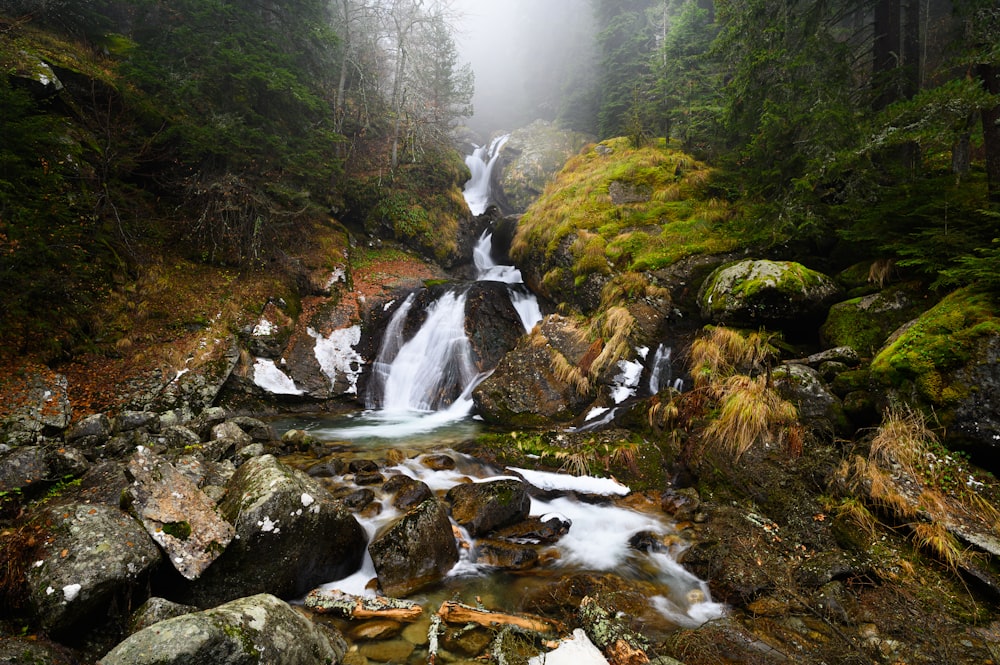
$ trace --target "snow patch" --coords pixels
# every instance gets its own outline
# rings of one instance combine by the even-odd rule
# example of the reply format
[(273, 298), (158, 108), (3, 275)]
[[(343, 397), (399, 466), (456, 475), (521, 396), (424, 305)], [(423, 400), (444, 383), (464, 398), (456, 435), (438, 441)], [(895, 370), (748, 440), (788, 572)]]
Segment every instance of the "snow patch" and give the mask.
[(625, 496), (631, 491), (629, 487), (624, 485), (613, 479), (588, 476), (573, 476), (565, 474), (546, 472), (510, 467), (509, 470), (515, 472), (527, 482), (541, 490), (572, 491), (585, 494)]
[(301, 502), (304, 507), (308, 507), (314, 503), (315, 499), (310, 494), (306, 493), (302, 493), (301, 498)]
[(252, 331), (252, 335), (255, 337), (269, 336), (273, 334), (276, 328), (272, 322), (265, 318), (261, 318), (261, 319)]
[(642, 362), (622, 360), (618, 362), (620, 373), (614, 377), (614, 382), (611, 389), (611, 396), (615, 404), (619, 404), (629, 397), (635, 396), (639, 383), (643, 369)]
[(361, 327), (356, 325), (351, 327), (334, 330), (328, 337), (324, 337), (312, 328), (307, 328), (307, 333), (316, 340), (314, 353), (322, 371), (328, 378), (333, 385), (336, 381), (338, 374), (342, 375), (347, 379), (348, 387), (344, 392), (348, 394), (357, 394), (357, 383), (364, 361), (362, 357), (353, 347), (361, 341)]
[(304, 392), (296, 387), (293, 380), (277, 367), (273, 360), (262, 358), (256, 358), (253, 369), (253, 378), (254, 384), (271, 394), (280, 395), (300, 395)]
[(608, 661), (601, 652), (590, 640), (582, 629), (576, 628), (571, 637), (563, 639), (553, 651), (533, 657), (528, 660), (528, 665), (608, 665)]
[(77, 598), (81, 590), (82, 585), (78, 583), (66, 585), (62, 589), (65, 600), (68, 602), (72, 601)]

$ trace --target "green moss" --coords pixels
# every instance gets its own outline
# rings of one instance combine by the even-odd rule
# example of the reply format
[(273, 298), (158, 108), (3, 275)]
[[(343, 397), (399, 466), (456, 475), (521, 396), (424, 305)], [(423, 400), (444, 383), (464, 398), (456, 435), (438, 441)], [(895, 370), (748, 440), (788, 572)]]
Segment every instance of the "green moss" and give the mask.
[(1000, 320), (994, 296), (967, 288), (952, 293), (921, 316), (893, 342), (883, 349), (872, 361), (872, 377), (881, 384), (898, 388), (910, 387), (931, 406), (949, 406), (965, 398), (972, 388), (953, 381), (951, 373), (971, 361), (981, 339), (988, 336), (1000, 335)]
[(162, 527), (163, 532), (180, 540), (185, 540), (190, 537), (192, 530), (190, 523), (186, 521), (179, 521), (177, 522), (168, 522), (163, 524)]

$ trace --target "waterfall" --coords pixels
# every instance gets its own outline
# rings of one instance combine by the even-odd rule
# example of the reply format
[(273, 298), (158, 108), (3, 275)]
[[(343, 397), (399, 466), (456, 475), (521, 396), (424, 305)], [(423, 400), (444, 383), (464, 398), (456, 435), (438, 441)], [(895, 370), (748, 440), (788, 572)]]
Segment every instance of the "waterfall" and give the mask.
[(474, 263), (477, 269), (477, 280), (482, 281), (494, 281), (506, 283), (512, 304), (517, 312), (526, 332), (530, 332), (543, 317), (536, 297), (525, 286), (520, 272), (515, 266), (497, 264), (492, 257), (492, 230), (488, 228), (482, 234), (473, 251)]
[(494, 138), (488, 147), (476, 147), (472, 153), (466, 157), (465, 162), (470, 169), (471, 175), (464, 188), (464, 196), (472, 213), (477, 216), (484, 213), (490, 201), (490, 185), (493, 168), (500, 154), (502, 148), (509, 138), (509, 133)]
[(661, 385), (666, 385), (671, 379), (672, 368), (671, 363), (672, 348), (660, 344), (656, 351), (650, 368), (649, 381), (649, 390), (650, 394), (655, 395), (659, 392)]

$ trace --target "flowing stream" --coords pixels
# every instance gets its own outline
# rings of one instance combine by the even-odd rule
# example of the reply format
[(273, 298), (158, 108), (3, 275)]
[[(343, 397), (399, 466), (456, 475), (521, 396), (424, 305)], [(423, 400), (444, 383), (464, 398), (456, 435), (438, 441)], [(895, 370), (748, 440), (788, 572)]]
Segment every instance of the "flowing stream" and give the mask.
[[(387, 326), (368, 386), (365, 412), (336, 418), (291, 419), (274, 423), (278, 431), (301, 427), (346, 459), (406, 459), (397, 465), (382, 468), (383, 475), (404, 474), (422, 481), (440, 495), (459, 482), (483, 482), (513, 473), (541, 491), (531, 504), (532, 516), (557, 515), (570, 525), (567, 533), (544, 552), (543, 562), (529, 572), (509, 573), (476, 562), (476, 542), (466, 534), (467, 546), (459, 563), (436, 589), (412, 599), (430, 606), (457, 595), (467, 602), (483, 596), (495, 610), (518, 611), (524, 599), (561, 576), (577, 572), (612, 573), (644, 583), (651, 589), (644, 625), (669, 631), (679, 626), (694, 626), (723, 614), (724, 607), (711, 601), (707, 585), (678, 564), (675, 557), (686, 545), (672, 523), (657, 509), (639, 510), (622, 500), (630, 489), (612, 480), (518, 469), (497, 470), (456, 452), (451, 447), (476, 435), (479, 426), (470, 416), (472, 405), (471, 392), (485, 376), (477, 370), (465, 328), (467, 286), (450, 288), (428, 307), (423, 325), (407, 340), (402, 333), (416, 301), (412, 294), (398, 306)], [(504, 282), (526, 333), (543, 318), (537, 301), (524, 285), (520, 273), (514, 266), (498, 264), (493, 257), (491, 229), (485, 230), (473, 252), (479, 280)], [(469, 157), (473, 178), (465, 188), (471, 210), (485, 209), (489, 199), (490, 170), (506, 137), (498, 137), (488, 149), (479, 148)], [(400, 515), (387, 495), (376, 489), (376, 508), (357, 516), (370, 538)], [(368, 556), (361, 569), (344, 579), (331, 581), (325, 586), (360, 595), (370, 594), (375, 568)], [(669, 349), (660, 348), (654, 355), (649, 387), (654, 390), (669, 379)], [(636, 392), (643, 364), (622, 366), (622, 398)], [(433, 471), (420, 462), (429, 453), (445, 454), (457, 461), (453, 470)], [(650, 549), (638, 548), (633, 540), (642, 534), (663, 545)], [(352, 474), (323, 480), (340, 488), (352, 486)]]
[(471, 175), (464, 188), (464, 195), (471, 212), (477, 216), (484, 213), (490, 201), (492, 171), (503, 147), (509, 138), (510, 134), (504, 134), (493, 139), (488, 146), (476, 147), (472, 153), (466, 157), (465, 162), (470, 169)]

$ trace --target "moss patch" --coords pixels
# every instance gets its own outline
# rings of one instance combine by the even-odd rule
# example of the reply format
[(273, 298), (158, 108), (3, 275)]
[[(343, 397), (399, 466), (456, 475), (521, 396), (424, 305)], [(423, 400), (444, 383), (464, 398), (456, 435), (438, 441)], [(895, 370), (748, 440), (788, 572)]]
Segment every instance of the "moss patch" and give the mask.
[(972, 360), (980, 341), (985, 337), (1000, 335), (1000, 320), (995, 296), (967, 288), (952, 293), (921, 316), (894, 341), (879, 352), (872, 362), (872, 377), (881, 384), (904, 389), (911, 388), (918, 396), (932, 406), (952, 406), (969, 394), (970, 387), (951, 381), (950, 374)]

